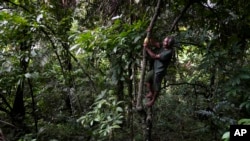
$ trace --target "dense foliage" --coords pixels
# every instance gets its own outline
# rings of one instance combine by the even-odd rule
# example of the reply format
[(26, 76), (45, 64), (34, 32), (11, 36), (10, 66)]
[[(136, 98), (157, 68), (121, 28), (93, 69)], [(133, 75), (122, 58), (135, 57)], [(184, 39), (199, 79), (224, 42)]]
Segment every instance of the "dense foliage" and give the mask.
[[(53, 140), (85, 141), (104, 140), (143, 140), (142, 121), (139, 114), (135, 110), (136, 99), (141, 66), (140, 62), (142, 58), (142, 43), (145, 36), (147, 27), (154, 12), (157, 0), (108, 0), (104, 1), (100, 0), (0, 0), (0, 7), (0, 128), (8, 141)], [(153, 121), (152, 136), (153, 140), (176, 141), (195, 141), (229, 140), (229, 126), (233, 124), (250, 124), (250, 68), (249, 59), (250, 15), (250, 2), (245, 0), (162, 0), (159, 16), (152, 32), (154, 38), (160, 41), (167, 35), (172, 35), (176, 38), (175, 51), (175, 56), (165, 78), (161, 94), (153, 108)]]

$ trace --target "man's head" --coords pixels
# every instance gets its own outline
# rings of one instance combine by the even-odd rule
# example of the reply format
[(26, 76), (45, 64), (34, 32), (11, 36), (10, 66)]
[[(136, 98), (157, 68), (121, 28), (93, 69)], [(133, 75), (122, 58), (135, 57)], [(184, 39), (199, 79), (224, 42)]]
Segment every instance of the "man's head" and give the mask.
[(164, 38), (163, 43), (163, 47), (168, 48), (172, 48), (173, 44), (174, 46), (175, 40), (172, 36), (167, 36), (169, 37)]

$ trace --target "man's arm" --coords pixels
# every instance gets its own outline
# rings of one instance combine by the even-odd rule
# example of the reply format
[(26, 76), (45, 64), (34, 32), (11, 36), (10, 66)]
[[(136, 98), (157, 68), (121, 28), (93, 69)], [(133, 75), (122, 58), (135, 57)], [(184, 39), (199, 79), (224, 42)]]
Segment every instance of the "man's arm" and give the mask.
[(160, 54), (155, 54), (152, 50), (148, 48), (147, 44), (144, 44), (144, 48), (150, 56), (151, 58), (155, 59), (159, 59), (160, 58)]
[(151, 38), (149, 38), (149, 44), (155, 47), (160, 48), (160, 43)]

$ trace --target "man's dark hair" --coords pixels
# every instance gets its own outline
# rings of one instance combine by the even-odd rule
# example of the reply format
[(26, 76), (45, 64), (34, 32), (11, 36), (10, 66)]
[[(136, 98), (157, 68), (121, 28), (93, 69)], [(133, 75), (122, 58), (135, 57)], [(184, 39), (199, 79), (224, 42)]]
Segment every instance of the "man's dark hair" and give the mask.
[(175, 41), (174, 37), (170, 36), (168, 36), (168, 40), (169, 38), (168, 43), (169, 47), (173, 47), (174, 43), (175, 45)]

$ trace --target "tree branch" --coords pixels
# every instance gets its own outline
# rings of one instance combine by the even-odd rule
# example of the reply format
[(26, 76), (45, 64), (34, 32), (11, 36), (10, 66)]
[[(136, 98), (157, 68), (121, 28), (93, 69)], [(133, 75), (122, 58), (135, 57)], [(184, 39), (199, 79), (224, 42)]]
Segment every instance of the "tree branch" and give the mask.
[(92, 80), (90, 75), (85, 72), (83, 67), (82, 66), (79, 62), (77, 58), (62, 44), (63, 48), (70, 54), (71, 58), (73, 58), (73, 59), (82, 70), (83, 72), (87, 77), (92, 85), (93, 89), (94, 87), (95, 92), (97, 92), (94, 81)]
[(22, 5), (19, 5), (9, 0), (2, 0), (9, 3), (13, 5), (21, 8), (30, 13), (30, 12), (27, 8)]
[[(150, 107), (145, 110), (142, 105), (142, 98), (144, 87), (144, 81), (146, 66), (146, 51), (144, 47), (143, 49), (143, 55), (142, 66), (140, 80), (139, 85), (139, 89), (137, 98), (136, 109), (141, 115), (141, 117), (144, 117), (143, 122), (144, 120), (145, 125), (144, 129), (143, 133), (144, 131), (145, 140), (150, 141), (151, 141), (151, 137), (152, 131), (151, 133), (152, 127), (152, 107)], [(161, 0), (158, 0), (157, 6), (154, 14), (152, 18), (149, 26), (147, 30), (148, 32), (146, 37), (149, 38), (151, 34), (151, 32), (153, 28), (153, 26), (160, 12), (160, 8)]]
[(211, 94), (211, 92), (210, 94), (211, 90), (206, 85), (195, 83), (181, 82), (179, 83), (175, 83), (169, 84), (163, 87), (162, 86), (162, 90), (164, 88), (166, 88), (170, 86), (175, 86), (184, 85), (188, 85), (193, 86), (194, 90), (196, 87), (196, 86), (200, 87), (206, 90), (205, 91), (204, 93), (200, 93), (196, 92), (196, 91), (195, 89), (195, 94), (201, 94), (205, 95), (203, 96), (207, 98), (212, 95)]
[(179, 16), (176, 17), (170, 29), (170, 32), (172, 32), (180, 20), (184, 15), (191, 5), (195, 3), (197, 1), (193, 0), (189, 0), (185, 7), (184, 7), (179, 15)]
[(5, 121), (0, 120), (1, 123), (8, 125), (12, 127), (18, 128), (17, 127), (10, 123)]
[[(97, 92), (96, 88), (94, 84), (95, 84), (93, 80), (92, 80), (90, 75), (85, 72), (83, 67), (82, 66), (79, 62), (77, 58), (71, 53), (63, 43), (62, 41), (58, 41), (62, 44), (62, 46), (70, 55), (72, 59), (73, 57), (73, 59), (82, 70), (84, 74), (85, 75), (86, 75), (92, 85), (93, 88), (95, 92)], [(59, 55), (56, 51), (55, 48), (56, 50), (56, 48), (53, 42), (50, 38), (48, 32), (44, 30), (46, 29), (42, 28), (41, 29), (41, 30), (46, 36), (50, 42), (54, 50), (58, 60), (59, 60), (59, 63), (62, 69), (63, 75), (64, 73), (64, 72), (61, 61)], [(49, 26), (45, 24), (45, 27), (48, 28), (50, 32), (54, 35), (56, 34), (54, 30)]]
[(177, 43), (183, 44), (190, 45), (191, 45), (199, 47), (204, 47), (204, 45), (193, 42), (189, 42), (181, 41)]
[[(5, 104), (6, 106), (7, 104), (7, 106), (11, 111), (12, 109), (12, 108), (5, 97), (1, 94), (0, 95), (0, 96)], [(2, 109), (4, 108), (0, 109), (1, 110), (7, 113), (8, 113), (10, 112), (6, 109)]]
[(10, 9), (14, 9), (12, 8), (6, 7), (2, 7), (1, 9), (0, 7), (0, 11), (3, 10)]
[[(146, 51), (147, 50), (143, 49), (143, 55), (142, 66), (140, 80), (139, 84), (139, 88), (137, 98), (136, 108), (138, 111), (142, 110), (143, 106), (142, 108), (142, 98), (144, 86), (144, 81), (146, 66)], [(156, 20), (159, 13), (160, 9), (161, 0), (158, 0), (158, 1), (157, 5), (156, 10), (152, 19), (151, 20), (149, 27), (148, 26), (147, 38), (149, 38), (151, 34), (151, 31)]]
[(166, 87), (172, 86), (185, 85), (198, 86), (206, 89), (207, 91), (207, 87), (204, 85), (195, 83), (181, 82), (179, 83), (175, 83), (169, 84), (163, 87), (164, 88), (168, 88)]

